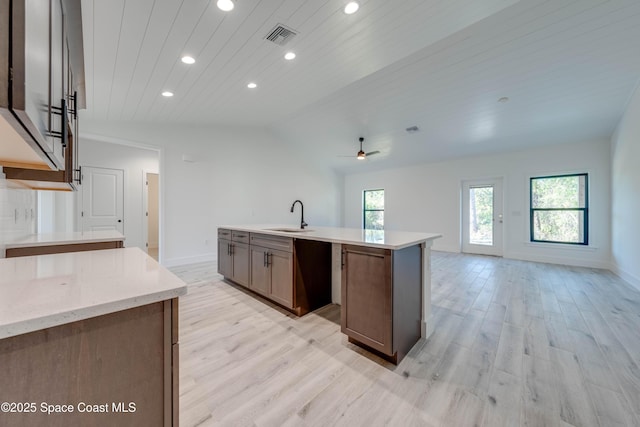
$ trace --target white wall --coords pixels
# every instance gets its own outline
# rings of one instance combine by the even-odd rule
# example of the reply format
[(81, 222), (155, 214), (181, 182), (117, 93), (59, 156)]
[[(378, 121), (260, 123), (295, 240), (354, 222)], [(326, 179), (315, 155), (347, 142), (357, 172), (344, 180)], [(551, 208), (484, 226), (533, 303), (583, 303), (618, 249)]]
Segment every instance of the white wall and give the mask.
[[(88, 135), (98, 135), (102, 140), (118, 139), (162, 147), (160, 178), (160, 197), (161, 215), (160, 256), (164, 265), (176, 265), (216, 259), (217, 227), (222, 225), (250, 223), (277, 223), (294, 225), (299, 222), (299, 209), (292, 214), (289, 209), (294, 199), (301, 199), (305, 205), (305, 221), (311, 225), (339, 226), (341, 222), (341, 210), (342, 178), (332, 171), (320, 170), (278, 140), (271, 131), (259, 128), (210, 127), (148, 125), (84, 122), (82, 131)], [(184, 155), (195, 162), (183, 162)], [(85, 153), (91, 150), (83, 147)]]
[(625, 113), (611, 141), (612, 189), (612, 257), (614, 271), (620, 276), (635, 286), (640, 290), (640, 224), (640, 86), (632, 96)]
[(76, 198), (77, 196), (75, 192), (57, 191), (37, 191), (38, 222), (37, 229), (37, 233), (66, 232), (76, 231)]
[[(504, 256), (510, 258), (606, 268), (610, 268), (610, 176), (609, 145), (607, 141), (600, 141), (540, 148), (533, 150), (462, 159), (370, 173), (349, 175), (345, 177), (344, 207), (344, 221), (346, 227), (361, 227), (362, 215), (362, 192), (366, 189), (385, 188), (385, 229), (404, 230), (442, 233), (444, 237), (434, 242), (434, 250), (459, 252), (461, 237), (461, 184), (462, 180), (502, 177), (504, 182)], [(569, 173), (574, 172), (588, 172), (590, 181), (590, 247), (577, 247), (572, 245), (536, 244), (529, 242), (529, 195), (528, 182), (530, 176)]]
[[(159, 172), (159, 156), (158, 151), (127, 146), (119, 144), (108, 143), (89, 138), (81, 137), (80, 156), (79, 160), (82, 167), (98, 167), (114, 169), (122, 169), (124, 173), (124, 234), (126, 238), (125, 247), (138, 247), (145, 250), (144, 212), (146, 208), (143, 201), (143, 178), (146, 172)], [(78, 192), (78, 197), (81, 197), (82, 188)]]

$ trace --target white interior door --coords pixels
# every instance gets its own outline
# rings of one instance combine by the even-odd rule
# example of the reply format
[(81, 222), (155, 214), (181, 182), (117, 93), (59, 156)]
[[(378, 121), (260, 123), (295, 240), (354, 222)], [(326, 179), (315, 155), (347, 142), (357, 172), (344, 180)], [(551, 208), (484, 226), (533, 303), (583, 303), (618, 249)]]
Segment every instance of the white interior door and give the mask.
[(462, 252), (469, 253), (502, 256), (503, 250), (503, 200), (502, 179), (464, 181), (462, 187)]
[(148, 254), (157, 260), (159, 251), (159, 174), (156, 173), (143, 171), (143, 207), (144, 211), (143, 222), (143, 236), (145, 244), (145, 248)]
[(83, 167), (82, 200), (81, 222), (83, 231), (108, 230), (116, 230), (124, 234), (123, 200), (124, 194), (123, 179), (124, 171), (119, 169), (114, 169), (91, 167)]

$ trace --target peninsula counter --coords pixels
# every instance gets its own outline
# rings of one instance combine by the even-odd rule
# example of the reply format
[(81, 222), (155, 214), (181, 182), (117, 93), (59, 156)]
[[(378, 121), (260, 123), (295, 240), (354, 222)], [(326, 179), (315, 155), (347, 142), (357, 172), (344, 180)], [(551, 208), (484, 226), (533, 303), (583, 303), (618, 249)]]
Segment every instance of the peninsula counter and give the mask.
[[(186, 294), (186, 284), (138, 248), (113, 249), (0, 259), (0, 379), (0, 402), (33, 403), (32, 411), (0, 412), (0, 425), (115, 425), (124, 426), (147, 425), (169, 426), (178, 424), (178, 296)], [(73, 411), (48, 414), (42, 411), (42, 403), (73, 406)]]
[(119, 232), (114, 230), (99, 230), (97, 231), (73, 232), (39, 233), (13, 238), (5, 238), (0, 244), (5, 249), (4, 257), (8, 258), (22, 256), (40, 255), (47, 254), (121, 248), (124, 246), (125, 236)]

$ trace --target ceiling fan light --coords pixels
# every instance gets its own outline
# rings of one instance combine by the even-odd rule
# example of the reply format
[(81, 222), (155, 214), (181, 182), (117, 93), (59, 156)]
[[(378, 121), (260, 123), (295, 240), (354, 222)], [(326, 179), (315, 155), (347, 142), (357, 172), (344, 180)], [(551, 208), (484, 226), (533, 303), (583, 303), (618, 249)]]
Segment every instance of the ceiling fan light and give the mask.
[(363, 160), (367, 157), (366, 156), (365, 152), (361, 150), (361, 151), (358, 152), (357, 157), (358, 160)]
[(229, 11), (233, 10), (234, 6), (234, 4), (233, 0), (217, 0), (217, 6), (220, 10), (225, 11)]

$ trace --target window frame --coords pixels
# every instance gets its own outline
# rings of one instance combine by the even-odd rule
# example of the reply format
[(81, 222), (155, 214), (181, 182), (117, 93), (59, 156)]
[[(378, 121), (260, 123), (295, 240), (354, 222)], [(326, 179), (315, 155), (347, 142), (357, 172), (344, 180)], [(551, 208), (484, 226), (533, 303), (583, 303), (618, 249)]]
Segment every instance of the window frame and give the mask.
[[(367, 212), (383, 212), (384, 214), (385, 209), (366, 209), (366, 194), (369, 192), (374, 192), (383, 191), (383, 202), (384, 200), (384, 188), (379, 188), (377, 189), (373, 189), (363, 190), (362, 207), (362, 230), (376, 230), (374, 229), (366, 229), (366, 216)], [(383, 225), (382, 230), (384, 230), (384, 218), (383, 221)]]
[[(544, 243), (579, 246), (589, 246), (589, 173), (585, 172), (580, 173), (572, 173), (541, 176), (531, 176), (529, 179), (529, 197), (530, 219), (529, 228), (530, 226), (530, 242), (535, 243)], [(533, 180), (557, 178), (581, 177), (584, 176), (584, 208), (533, 208)], [(569, 211), (583, 212), (583, 221), (582, 230), (584, 238), (582, 242), (573, 242), (549, 240), (539, 240), (534, 238), (534, 213), (538, 211), (550, 211), (554, 212)]]

